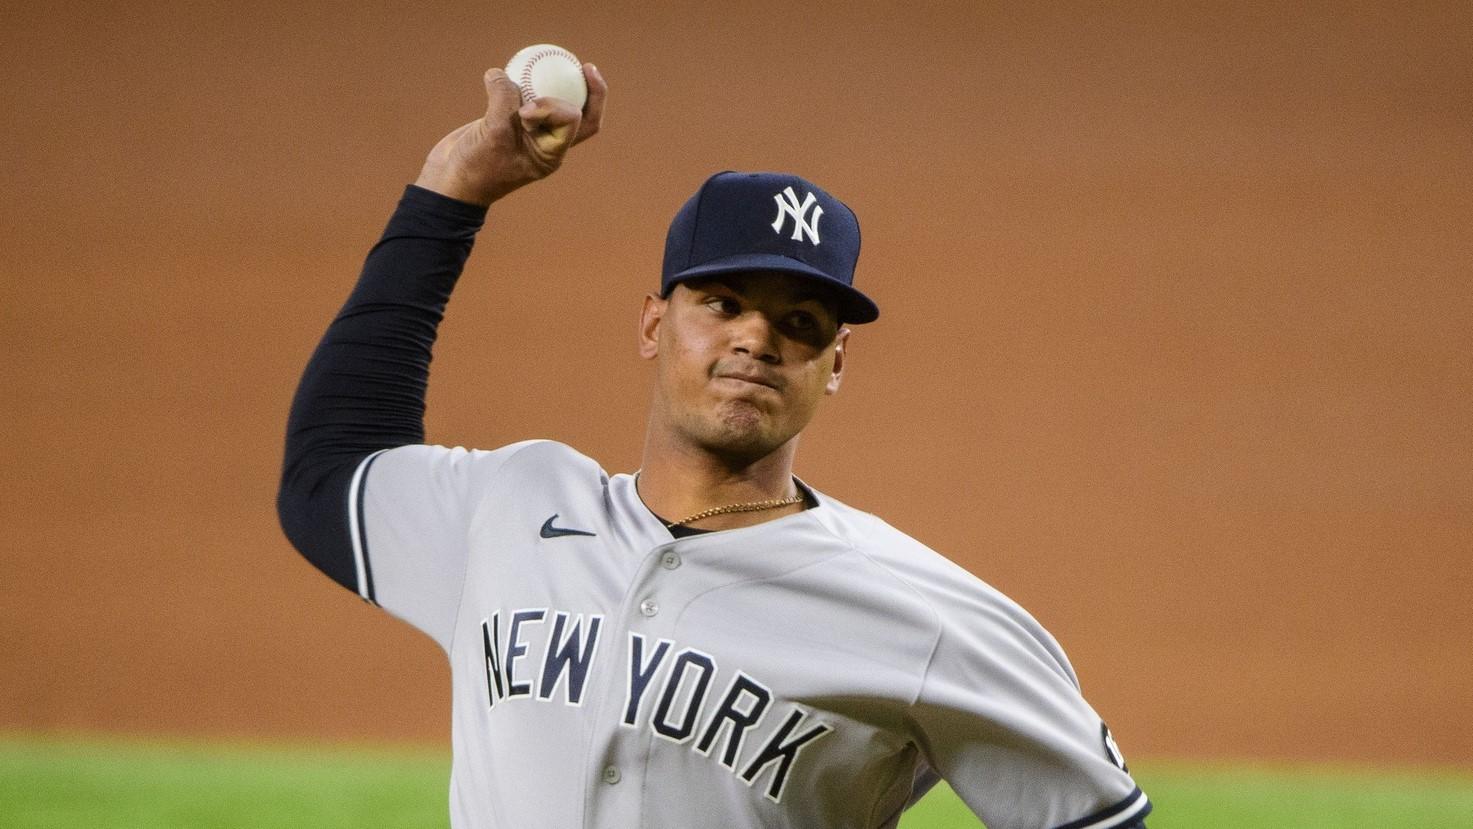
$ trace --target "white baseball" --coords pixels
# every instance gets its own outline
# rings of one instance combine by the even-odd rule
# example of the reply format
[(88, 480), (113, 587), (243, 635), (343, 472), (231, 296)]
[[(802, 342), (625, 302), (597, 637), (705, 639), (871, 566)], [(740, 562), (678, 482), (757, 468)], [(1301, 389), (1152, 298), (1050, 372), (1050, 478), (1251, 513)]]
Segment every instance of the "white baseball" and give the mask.
[(587, 98), (587, 88), (579, 60), (569, 51), (553, 44), (538, 44), (521, 49), (510, 59), (505, 70), (510, 79), (520, 87), (523, 102), (529, 102), (538, 97), (554, 97), (570, 102), (581, 110)]

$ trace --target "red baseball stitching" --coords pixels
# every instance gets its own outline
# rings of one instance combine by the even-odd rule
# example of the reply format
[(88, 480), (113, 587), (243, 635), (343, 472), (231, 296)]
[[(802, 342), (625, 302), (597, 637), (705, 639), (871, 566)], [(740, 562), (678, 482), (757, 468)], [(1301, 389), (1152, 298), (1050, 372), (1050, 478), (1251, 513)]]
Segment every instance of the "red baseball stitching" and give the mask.
[(532, 88), (532, 67), (541, 59), (553, 56), (563, 56), (573, 63), (575, 68), (581, 73), (581, 63), (569, 52), (560, 48), (555, 49), (545, 49), (535, 53), (527, 59), (521, 74), (520, 91), (524, 103), (529, 103), (534, 100), (536, 96)]

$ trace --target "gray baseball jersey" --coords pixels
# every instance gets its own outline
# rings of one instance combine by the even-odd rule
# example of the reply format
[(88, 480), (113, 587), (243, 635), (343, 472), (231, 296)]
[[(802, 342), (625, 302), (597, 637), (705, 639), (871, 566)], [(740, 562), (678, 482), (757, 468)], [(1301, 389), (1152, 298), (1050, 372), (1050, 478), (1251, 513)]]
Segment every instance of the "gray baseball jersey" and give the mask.
[(1073, 670), (1055, 640), (1019, 606), (953, 563), (878, 519), (813, 491), (814, 508), (753, 526), (677, 538), (642, 504), (632, 475), (607, 475), (596, 463), (559, 443), (535, 440), (484, 452), (412, 444), (379, 452), (360, 463), (349, 486), (349, 522), (360, 594), (432, 636), (450, 656), (453, 681), (452, 827), (893, 827), (906, 807), (943, 777), (990, 829), (1057, 827), (1104, 829), (1132, 824), (1150, 811), (1099, 717), (1081, 697)]

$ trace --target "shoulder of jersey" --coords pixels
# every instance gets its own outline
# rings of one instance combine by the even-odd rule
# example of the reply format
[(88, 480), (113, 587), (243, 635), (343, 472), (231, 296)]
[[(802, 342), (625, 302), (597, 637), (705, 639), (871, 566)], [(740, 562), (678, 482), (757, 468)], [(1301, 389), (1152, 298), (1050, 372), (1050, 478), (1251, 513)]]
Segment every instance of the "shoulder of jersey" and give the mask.
[(596, 461), (566, 444), (551, 439), (533, 439), (507, 445), (495, 451), (508, 453), (504, 462), (506, 468), (533, 468), (539, 476), (548, 477), (571, 476), (577, 478), (595, 477), (606, 481), (607, 475)]
[(597, 462), (567, 444), (551, 439), (529, 439), (506, 445), (502, 450), (512, 450), (517, 458), (549, 460), (554, 459), (567, 463), (598, 466)]
[(1051, 637), (1024, 608), (990, 584), (949, 558), (903, 532), (877, 516), (826, 497), (826, 503), (831, 509), (830, 530), (849, 541), (856, 551), (906, 585), (943, 618), (979, 618), (974, 612), (985, 605), (995, 612), (981, 614), (988, 618), (1006, 618), (1032, 631), (1035, 636), (1051, 641)]
[(893, 526), (878, 516), (824, 496), (824, 503), (829, 509), (830, 520), (826, 522), (830, 530), (850, 543), (857, 551), (903, 578), (958, 579), (985, 585), (980, 579), (945, 556)]

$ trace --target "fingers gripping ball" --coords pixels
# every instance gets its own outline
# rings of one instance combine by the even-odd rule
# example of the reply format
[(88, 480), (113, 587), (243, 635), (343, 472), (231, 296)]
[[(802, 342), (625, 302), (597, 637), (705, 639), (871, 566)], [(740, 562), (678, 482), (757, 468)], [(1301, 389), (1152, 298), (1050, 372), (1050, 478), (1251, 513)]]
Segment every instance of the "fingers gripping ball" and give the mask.
[(553, 44), (538, 44), (521, 49), (509, 61), (505, 70), (510, 79), (519, 85), (524, 103), (539, 97), (553, 97), (568, 101), (581, 110), (589, 94), (579, 60), (569, 51)]

